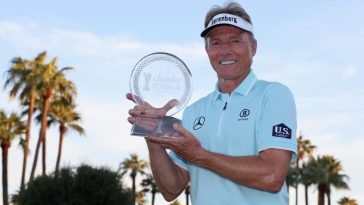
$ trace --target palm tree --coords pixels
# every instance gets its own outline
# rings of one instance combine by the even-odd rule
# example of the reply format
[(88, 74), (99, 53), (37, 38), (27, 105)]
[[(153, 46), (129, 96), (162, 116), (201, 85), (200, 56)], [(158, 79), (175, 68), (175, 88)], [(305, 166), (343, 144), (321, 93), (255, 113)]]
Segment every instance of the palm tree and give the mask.
[(68, 95), (64, 98), (72, 98), (76, 93), (75, 88), (72, 82), (65, 78), (64, 73), (66, 71), (74, 68), (68, 67), (63, 68), (59, 71), (57, 67), (57, 61), (55, 57), (50, 63), (40, 66), (39, 71), (41, 78), (41, 82), (37, 85), (40, 90), (40, 100), (41, 104), (40, 108), (41, 112), (41, 128), (39, 133), (39, 137), (37, 142), (33, 164), (30, 177), (30, 181), (32, 181), (34, 177), (35, 171), (37, 164), (40, 146), (42, 143), (42, 174), (45, 175), (46, 173), (46, 130), (48, 126), (47, 120), (49, 112), (50, 103), (53, 95)]
[(134, 153), (135, 154), (130, 154), (130, 158), (129, 159), (125, 159), (124, 161), (120, 163), (119, 168), (119, 172), (122, 171), (121, 176), (122, 176), (128, 172), (129, 170), (130, 172), (130, 176), (132, 180), (132, 192), (134, 201), (135, 203), (136, 193), (136, 177), (138, 173), (143, 174), (145, 174), (144, 169), (148, 167), (148, 162), (141, 159), (139, 159), (138, 155)]
[(338, 202), (339, 205), (358, 205), (357, 201), (355, 199), (348, 197), (345, 197), (341, 198)]
[(59, 172), (59, 168), (62, 154), (64, 135), (68, 132), (69, 128), (75, 131), (81, 135), (84, 135), (84, 130), (78, 123), (81, 119), (80, 114), (75, 111), (75, 107), (77, 106), (68, 99), (62, 98), (52, 102), (50, 109), (50, 119), (51, 117), (49, 124), (50, 125), (54, 123), (58, 123), (59, 125), (59, 143), (58, 152), (55, 170), (55, 175), (57, 176)]
[(43, 64), (46, 56), (46, 51), (38, 55), (35, 59), (31, 61), (23, 59), (19, 57), (15, 58), (11, 60), (12, 65), (8, 71), (6, 71), (7, 77), (4, 87), (5, 88), (12, 86), (9, 93), (11, 99), (19, 95), (19, 99), (22, 105), (28, 108), (27, 116), (27, 120), (25, 130), (25, 138), (23, 146), (23, 156), (22, 173), (20, 191), (24, 190), (25, 178), (27, 166), (28, 157), (29, 153), (29, 145), (31, 137), (31, 129), (32, 119), (34, 108), (35, 103), (37, 96), (37, 90), (36, 90), (39, 79), (37, 69), (39, 65)]
[(150, 174), (148, 174), (146, 178), (142, 180), (141, 185), (143, 188), (144, 186), (143, 192), (148, 193), (146, 192), (151, 192), (152, 196), (152, 205), (154, 205), (155, 201), (155, 196), (159, 191), (158, 185), (156, 183), (153, 176)]
[(2, 152), (2, 173), (3, 199), (3, 203), (4, 205), (8, 205), (9, 204), (8, 195), (8, 151), (11, 145), (12, 140), (13, 140), (18, 136), (24, 133), (25, 128), (23, 123), (15, 112), (11, 113), (8, 117), (4, 111), (0, 109), (0, 137)]
[(317, 184), (318, 190), (318, 205), (325, 205), (325, 195), (327, 196), (329, 205), (331, 204), (331, 186), (340, 189), (347, 189), (349, 188), (345, 180), (348, 176), (341, 174), (342, 168), (340, 162), (336, 160), (333, 156), (327, 155), (321, 156), (323, 157), (318, 156), (317, 159), (311, 158), (307, 165), (307, 169), (309, 169), (311, 173), (316, 173), (311, 176), (315, 184)]
[[(303, 159), (307, 158), (312, 157), (313, 150), (317, 147), (313, 145), (312, 145), (310, 141), (311, 140), (303, 139), (303, 134), (300, 134), (297, 140), (298, 150), (296, 164), (296, 169), (300, 174), (302, 166), (301, 166)], [(295, 187), (296, 193), (296, 205), (298, 204), (298, 184), (300, 181), (300, 179), (297, 179), (297, 183), (298, 182)], [(306, 205), (308, 205), (308, 196), (306, 190), (307, 192), (308, 187), (305, 186), (305, 193)], [(297, 175), (297, 177), (299, 177), (300, 178), (302, 176)]]

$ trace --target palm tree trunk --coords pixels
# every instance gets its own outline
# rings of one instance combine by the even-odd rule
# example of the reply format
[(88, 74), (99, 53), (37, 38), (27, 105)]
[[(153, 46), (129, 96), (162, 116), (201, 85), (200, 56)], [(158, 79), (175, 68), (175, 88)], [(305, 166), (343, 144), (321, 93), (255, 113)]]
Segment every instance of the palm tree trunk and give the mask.
[(318, 186), (318, 205), (325, 205), (325, 189), (324, 185), (320, 184)]
[(42, 129), (45, 129), (41, 132), (43, 132), (42, 139), (42, 175), (46, 175), (46, 133), (48, 125), (47, 124), (47, 120), (49, 108), (49, 102), (51, 98), (52, 94), (52, 88), (48, 86), (46, 89), (45, 95), (43, 95), (43, 100), (44, 98), (43, 105), (43, 114), (45, 115), (42, 115)]
[(133, 205), (135, 204), (136, 194), (136, 174), (131, 173), (133, 174), (131, 174), (132, 182), (132, 201)]
[(23, 152), (23, 160), (22, 173), (20, 190), (21, 192), (24, 190), (25, 184), (25, 177), (26, 173), (29, 150), (29, 146), (31, 135), (31, 128), (33, 112), (35, 101), (35, 88), (33, 87), (30, 94), (30, 100), (29, 104), (28, 117), (26, 127), (26, 133), (25, 146)]
[(305, 205), (308, 205), (308, 185), (303, 186), (305, 187)]
[(328, 202), (328, 205), (331, 205), (331, 192), (330, 188), (329, 188), (326, 193)]
[[(46, 136), (47, 123), (47, 119), (49, 106), (49, 99), (51, 98), (45, 98), (44, 96), (43, 101), (43, 107), (42, 116), (41, 127), (38, 140), (36, 147), (35, 155), (34, 157), (33, 164), (31, 172), (30, 180), (28, 181), (32, 181), (34, 177), (35, 171), (37, 164), (39, 152), (40, 146), (43, 141), (44, 143), (44, 140), (43, 140)], [(44, 175), (45, 175), (44, 171), (43, 174)]]
[(157, 193), (152, 193), (152, 205), (154, 205), (155, 201), (155, 194)]
[(44, 101), (43, 108), (44, 109), (42, 115), (42, 134), (41, 138), (42, 142), (42, 175), (46, 175), (46, 137), (47, 125), (47, 121), (49, 106), (50, 95), (46, 95), (46, 97), (44, 97)]
[(295, 199), (295, 205), (298, 205), (298, 184), (296, 184), (295, 189), (295, 194), (296, 192), (295, 196), (296, 194)]
[(56, 162), (55, 175), (58, 176), (60, 163), (61, 159), (62, 152), (63, 146), (64, 134), (66, 130), (66, 128), (64, 124), (65, 123), (61, 123), (60, 127), (59, 128), (60, 135), (58, 151), (57, 161)]
[(3, 195), (3, 205), (7, 205), (9, 204), (8, 195), (8, 150), (10, 146), (10, 143), (5, 140), (3, 140), (1, 144), (2, 152), (2, 177)]
[[(299, 184), (298, 181), (295, 187), (295, 205), (298, 205), (298, 186)], [(299, 170), (299, 160), (301, 159), (297, 158), (296, 163), (296, 169)]]
[(42, 139), (42, 174), (43, 176), (46, 175), (46, 138), (44, 134), (44, 137)]
[(41, 135), (40, 133), (38, 140), (35, 151), (34, 160), (33, 158), (33, 163), (32, 167), (29, 181), (32, 181), (34, 177), (35, 173), (35, 171), (37, 164), (39, 152), (40, 146), (42, 141), (41, 139)]

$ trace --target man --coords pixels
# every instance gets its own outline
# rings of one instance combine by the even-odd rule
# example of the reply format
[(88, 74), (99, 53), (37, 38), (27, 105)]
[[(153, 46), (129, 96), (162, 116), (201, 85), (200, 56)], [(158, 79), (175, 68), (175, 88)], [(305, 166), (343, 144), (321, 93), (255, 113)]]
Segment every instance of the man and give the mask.
[[(287, 87), (279, 83), (275, 83), (259, 80), (251, 69), (252, 62), (257, 48), (257, 43), (254, 37), (252, 24), (249, 16), (238, 3), (229, 3), (222, 7), (214, 7), (206, 14), (205, 28), (201, 35), (205, 41), (205, 48), (211, 64), (217, 75), (218, 82), (214, 91), (186, 108), (183, 115), (183, 127), (177, 124), (173, 126), (180, 137), (176, 138), (153, 136), (146, 137), (150, 156), (150, 161), (153, 174), (162, 194), (166, 200), (170, 201), (179, 196), (190, 180), (192, 205), (217, 205), (236, 204), (247, 205), (288, 204), (288, 196), (285, 181), (290, 162), (296, 158), (296, 112), (293, 96)], [(129, 122), (135, 123), (135, 117), (141, 114), (163, 115), (176, 104), (170, 102), (165, 107), (157, 109), (147, 106), (137, 106), (130, 110)], [(126, 98), (133, 99), (129, 93)], [(167, 153), (166, 148), (172, 151)]]

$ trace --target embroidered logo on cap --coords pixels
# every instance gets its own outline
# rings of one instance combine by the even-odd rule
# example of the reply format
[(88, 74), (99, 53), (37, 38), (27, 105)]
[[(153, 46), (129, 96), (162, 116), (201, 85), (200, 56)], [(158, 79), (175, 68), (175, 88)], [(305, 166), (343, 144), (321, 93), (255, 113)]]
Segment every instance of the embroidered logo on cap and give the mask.
[(275, 125), (273, 127), (272, 132), (272, 136), (285, 138), (290, 139), (291, 139), (292, 135), (291, 130), (289, 127), (282, 123), (281, 124)]
[(226, 16), (219, 17), (212, 19), (211, 23), (211, 27), (212, 26), (218, 23), (225, 22), (232, 22), (236, 24), (238, 23), (237, 20), (237, 19), (238, 18), (234, 17), (229, 16), (229, 17), (225, 15)]

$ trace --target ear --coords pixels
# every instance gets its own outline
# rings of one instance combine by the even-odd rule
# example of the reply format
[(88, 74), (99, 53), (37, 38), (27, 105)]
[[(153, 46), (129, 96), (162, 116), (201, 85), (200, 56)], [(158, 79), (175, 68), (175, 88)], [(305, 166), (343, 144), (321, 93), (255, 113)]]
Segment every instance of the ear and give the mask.
[(252, 52), (253, 56), (255, 56), (257, 49), (257, 41), (254, 37), (252, 40)]
[(209, 37), (204, 37), (205, 50), (207, 53), (208, 45), (208, 39), (207, 38)]

